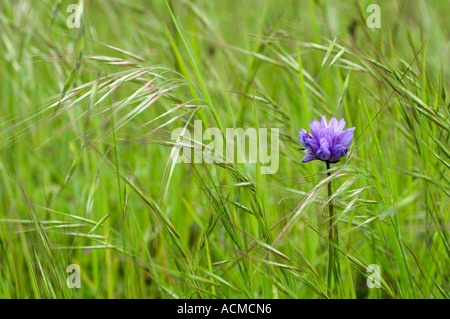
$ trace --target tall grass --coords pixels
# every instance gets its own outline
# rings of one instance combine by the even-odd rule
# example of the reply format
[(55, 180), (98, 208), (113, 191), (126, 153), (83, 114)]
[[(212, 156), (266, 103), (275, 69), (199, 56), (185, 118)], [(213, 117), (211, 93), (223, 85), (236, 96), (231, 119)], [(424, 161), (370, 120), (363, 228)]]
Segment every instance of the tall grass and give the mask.
[[(5, 1), (0, 2), (0, 90), (0, 298), (448, 298), (450, 289), (449, 201), (450, 189), (449, 72), (447, 65), (450, 55), (446, 1), (394, 1), (381, 3), (381, 29), (369, 29), (366, 24), (368, 1), (165, 1), (80, 1), (81, 29), (67, 27), (69, 1)], [(175, 163), (183, 155), (172, 136), (174, 128), (192, 132), (194, 120), (201, 120), (204, 128), (280, 128), (280, 166), (277, 174), (261, 175), (261, 163)], [(357, 130), (347, 157), (327, 171), (322, 162), (302, 164), (298, 131), (320, 115), (342, 117)], [(327, 287), (328, 225), (338, 225), (339, 239), (333, 244), (341, 275)], [(66, 283), (70, 263), (81, 266), (81, 288), (69, 289)], [(381, 288), (367, 288), (369, 264), (381, 267)], [(209, 141), (188, 140), (192, 146), (192, 157), (198, 156)], [(328, 206), (333, 201), (334, 217), (329, 221)], [(331, 198), (326, 194), (330, 182), (333, 188)]]

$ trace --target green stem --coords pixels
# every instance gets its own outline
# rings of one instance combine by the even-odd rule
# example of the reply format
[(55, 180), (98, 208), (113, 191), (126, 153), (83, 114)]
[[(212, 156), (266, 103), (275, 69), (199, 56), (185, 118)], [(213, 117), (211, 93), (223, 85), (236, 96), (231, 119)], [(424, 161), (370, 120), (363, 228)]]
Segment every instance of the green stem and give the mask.
[[(329, 244), (328, 251), (329, 255), (328, 270), (327, 282), (328, 290), (329, 295), (331, 296), (331, 279), (333, 275), (333, 270), (335, 266), (334, 263), (334, 257), (335, 253), (334, 244), (336, 235), (335, 232), (336, 228), (333, 226), (334, 214), (334, 206), (332, 201), (330, 201), (328, 206), (329, 210), (329, 219), (328, 240)], [(332, 195), (332, 185), (330, 180), (328, 184), (328, 198), (330, 199)], [(329, 170), (330, 170), (330, 163), (326, 160), (327, 174), (328, 178), (331, 174)]]

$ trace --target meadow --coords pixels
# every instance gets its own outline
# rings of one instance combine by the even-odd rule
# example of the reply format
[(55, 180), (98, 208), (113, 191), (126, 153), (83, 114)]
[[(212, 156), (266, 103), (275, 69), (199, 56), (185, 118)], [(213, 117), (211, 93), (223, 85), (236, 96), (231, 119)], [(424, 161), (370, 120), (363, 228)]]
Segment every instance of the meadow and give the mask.
[[(344, 298), (447, 299), (450, 294), (450, 243), (449, 239), (450, 195), (450, 26), (448, 1), (426, 1), (226, 0), (222, 1), (166, 0), (2, 1), (0, 10), (0, 298)], [(277, 141), (278, 166), (275, 172), (263, 174), (264, 163), (259, 147), (256, 163), (248, 160), (248, 150), (242, 154), (243, 161), (178, 163), (185, 155), (200, 158), (210, 139), (173, 138), (175, 132), (194, 132), (194, 123), (225, 132), (227, 128), (268, 128), (267, 142)], [(341, 118), (356, 131), (347, 154), (329, 168), (320, 160), (304, 163), (298, 133), (323, 116)], [(80, 276), (79, 288), (70, 285), (72, 278), (72, 271)], [(254, 141), (242, 140), (237, 147), (250, 148)], [(180, 150), (177, 143), (182, 139), (192, 147)], [(330, 237), (330, 229), (336, 229), (336, 238)]]

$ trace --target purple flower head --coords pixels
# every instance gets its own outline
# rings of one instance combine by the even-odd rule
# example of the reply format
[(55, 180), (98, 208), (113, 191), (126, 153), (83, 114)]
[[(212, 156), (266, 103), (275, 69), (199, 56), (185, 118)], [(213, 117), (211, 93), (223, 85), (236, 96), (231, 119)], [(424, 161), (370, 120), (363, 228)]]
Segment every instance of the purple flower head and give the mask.
[(307, 156), (301, 161), (304, 163), (314, 160), (320, 160), (331, 163), (335, 163), (339, 161), (341, 157), (345, 156), (348, 151), (348, 148), (353, 136), (354, 127), (343, 130), (346, 123), (342, 118), (338, 122), (334, 116), (328, 123), (325, 115), (321, 117), (321, 122), (314, 120), (310, 123), (311, 134), (302, 128), (299, 134), (300, 143), (306, 148), (302, 149)]

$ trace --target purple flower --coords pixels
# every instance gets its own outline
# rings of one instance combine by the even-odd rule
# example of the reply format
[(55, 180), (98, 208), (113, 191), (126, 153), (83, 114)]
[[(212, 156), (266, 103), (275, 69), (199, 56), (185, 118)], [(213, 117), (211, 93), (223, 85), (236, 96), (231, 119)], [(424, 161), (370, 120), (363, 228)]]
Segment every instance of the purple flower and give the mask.
[(331, 163), (337, 163), (348, 151), (348, 147), (353, 137), (354, 127), (343, 130), (345, 123), (344, 119), (337, 121), (335, 117), (332, 118), (328, 124), (325, 115), (321, 117), (321, 122), (314, 120), (309, 124), (311, 129), (311, 134), (302, 128), (299, 134), (299, 139), (305, 148), (303, 153), (308, 155), (301, 161), (305, 163), (316, 159)]

